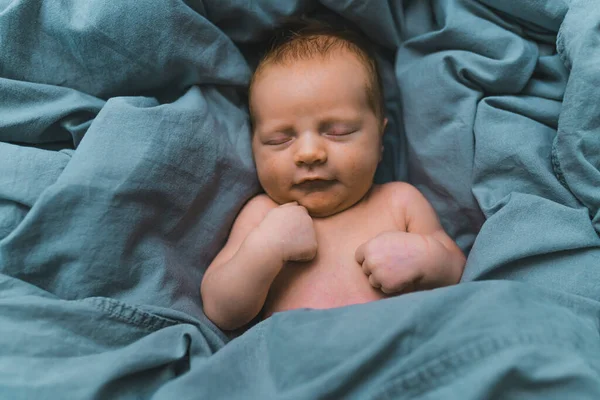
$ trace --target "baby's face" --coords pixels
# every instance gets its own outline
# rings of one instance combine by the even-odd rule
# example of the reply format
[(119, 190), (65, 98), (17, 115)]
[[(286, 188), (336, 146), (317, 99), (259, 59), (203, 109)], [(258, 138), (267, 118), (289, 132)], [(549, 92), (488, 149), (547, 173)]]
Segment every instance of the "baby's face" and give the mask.
[(252, 144), (254, 157), (260, 182), (266, 193), (279, 204), (295, 201), (306, 208), (313, 217), (323, 217), (335, 214), (350, 207), (359, 201), (369, 190), (382, 152), (382, 127), (367, 100), (367, 72), (356, 56), (344, 50), (340, 50), (326, 58), (295, 61), (291, 64), (266, 66), (255, 79), (251, 96), (254, 125)]

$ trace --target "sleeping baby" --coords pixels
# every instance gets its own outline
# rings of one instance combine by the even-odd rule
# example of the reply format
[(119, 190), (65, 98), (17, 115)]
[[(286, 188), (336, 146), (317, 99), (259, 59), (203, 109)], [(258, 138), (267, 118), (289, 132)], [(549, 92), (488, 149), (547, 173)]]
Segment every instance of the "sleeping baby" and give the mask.
[(336, 30), (325, 25), (309, 24), (292, 32), (274, 45), (258, 65), (250, 86), (249, 99), (252, 128), (252, 148), (259, 180), (265, 193), (252, 198), (237, 216), (226, 244), (207, 269), (200, 288), (205, 315), (223, 330), (235, 330), (245, 326), (258, 316), (266, 318), (276, 312), (302, 308), (323, 309), (367, 302), (413, 291), (431, 289), (458, 283), (465, 264), (464, 254), (444, 231), (432, 207), (419, 191), (407, 183), (395, 182), (382, 185), (373, 184), (374, 175), (383, 153), (382, 138), (386, 123), (380, 77), (368, 47), (357, 34), (346, 30)]

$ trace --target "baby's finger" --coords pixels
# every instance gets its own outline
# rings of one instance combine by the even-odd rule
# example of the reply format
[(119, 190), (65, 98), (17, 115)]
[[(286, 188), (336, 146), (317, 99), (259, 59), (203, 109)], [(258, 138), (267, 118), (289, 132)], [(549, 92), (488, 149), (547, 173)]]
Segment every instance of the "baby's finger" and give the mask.
[(372, 274), (372, 272), (371, 267), (369, 263), (370, 262), (364, 261), (361, 266), (361, 270), (362, 269), (364, 274), (368, 276)]
[(377, 289), (381, 288), (381, 284), (378, 282), (373, 274), (369, 275), (369, 282), (371, 285), (373, 287)]
[(365, 253), (366, 243), (364, 243), (358, 247), (355, 252), (355, 259), (358, 263), (362, 265), (364, 263), (365, 259)]
[(298, 206), (298, 202), (296, 201), (291, 201), (293, 202), (289, 202), (281, 205), (280, 207)]
[(404, 293), (404, 291), (408, 288), (409, 284), (405, 283), (400, 285), (393, 288), (381, 287), (380, 290), (385, 294), (389, 294), (387, 295), (393, 294), (397, 294)]

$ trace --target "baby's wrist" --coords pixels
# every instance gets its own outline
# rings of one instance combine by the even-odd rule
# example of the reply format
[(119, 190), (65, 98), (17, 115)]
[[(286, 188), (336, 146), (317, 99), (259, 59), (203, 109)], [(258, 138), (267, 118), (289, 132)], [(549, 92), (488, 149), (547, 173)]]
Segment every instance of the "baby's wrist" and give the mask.
[[(427, 268), (431, 273), (436, 275), (438, 280), (440, 280), (440, 287), (457, 283), (454, 259), (453, 254), (446, 248), (442, 242), (438, 240), (435, 236), (429, 235), (428, 237), (430, 250), (428, 253), (429, 260), (427, 264), (431, 267)], [(458, 280), (460, 277), (459, 273)]]
[(269, 232), (264, 232), (264, 230), (258, 227), (251, 232), (247, 239), (247, 240), (259, 257), (264, 258), (265, 262), (278, 268), (281, 268), (286, 261), (284, 251), (281, 240)]

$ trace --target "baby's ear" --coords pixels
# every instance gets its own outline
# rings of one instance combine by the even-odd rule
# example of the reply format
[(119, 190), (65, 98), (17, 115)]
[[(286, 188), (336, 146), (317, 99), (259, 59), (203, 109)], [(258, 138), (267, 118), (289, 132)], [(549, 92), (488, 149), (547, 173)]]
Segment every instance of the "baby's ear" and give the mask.
[[(383, 137), (384, 132), (388, 122), (388, 119), (384, 117), (383, 122), (381, 129), (381, 136)], [(383, 142), (383, 138), (382, 141), (382, 145), (381, 145), (379, 161), (380, 163), (383, 159), (384, 147)]]
[(380, 135), (383, 136), (384, 132), (388, 122), (388, 119), (386, 118), (384, 118), (380, 126)]
[(381, 144), (379, 160), (380, 163), (383, 159), (384, 147), (383, 142), (383, 138), (384, 132), (388, 122), (388, 118), (384, 118), (381, 125), (380, 126), (380, 136)]

